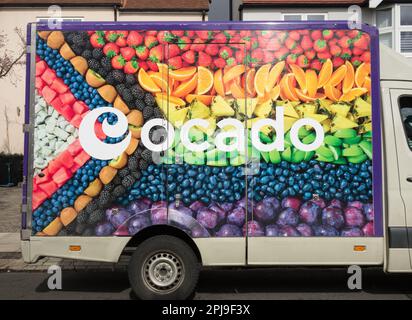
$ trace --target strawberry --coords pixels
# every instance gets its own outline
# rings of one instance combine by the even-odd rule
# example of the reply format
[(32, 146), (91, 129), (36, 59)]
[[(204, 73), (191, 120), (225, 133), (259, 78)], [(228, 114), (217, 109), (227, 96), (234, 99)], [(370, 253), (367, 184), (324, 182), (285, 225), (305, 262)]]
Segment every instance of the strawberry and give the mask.
[(333, 46), (329, 48), (329, 52), (330, 50), (331, 55), (335, 56), (339, 56), (340, 55), (342, 50), (341, 49), (339, 46), (335, 45), (333, 45)]
[(297, 44), (296, 41), (291, 38), (287, 38), (285, 41), (285, 43), (284, 43), (287, 49), (292, 50), (296, 47)]
[(313, 45), (313, 42), (309, 36), (306, 35), (302, 37), (300, 45), (301, 45), (302, 49), (306, 51), (307, 50), (308, 50), (312, 49)]
[(274, 60), (275, 59), (273, 51), (265, 50), (263, 52), (263, 61), (265, 64), (268, 63), (272, 63)]
[(259, 36), (257, 39), (258, 47), (262, 48), (260, 49), (265, 49), (267, 47), (268, 41), (266, 38)]
[(341, 54), (341, 58), (345, 59), (346, 60), (350, 59), (352, 56), (352, 51), (348, 48), (343, 48)]
[(117, 31), (106, 31), (104, 36), (107, 42), (115, 42), (117, 40), (118, 36), (116, 32)]
[(296, 31), (300, 33), (298, 34), (305, 35), (310, 35), (310, 31), (306, 29), (302, 29), (304, 30), (298, 30)]
[(167, 31), (159, 31), (157, 35), (157, 39), (160, 45), (161, 44), (165, 44), (171, 42), (175, 39), (175, 37), (171, 32)]
[(214, 64), (216, 68), (221, 69), (223, 69), (226, 65), (226, 60), (220, 57), (213, 59), (213, 64)]
[(203, 66), (205, 67), (211, 64), (212, 63), (212, 59), (210, 55), (207, 54), (202, 51), (200, 51), (198, 55), (198, 64), (199, 66)]
[(115, 55), (111, 60), (111, 64), (114, 69), (119, 69), (119, 70), (123, 69), (124, 66), (126, 62), (124, 58), (120, 55)]
[(190, 38), (184, 36), (178, 39), (178, 44), (179, 48), (183, 51), (186, 51), (190, 49), (190, 42), (191, 42)]
[(122, 47), (126, 47), (127, 45), (126, 38), (122, 37), (118, 37), (115, 43), (116, 43), (117, 46)]
[(295, 54), (299, 54), (298, 55), (303, 53), (303, 50), (301, 46), (299, 45), (297, 45), (292, 51), (291, 49), (291, 53)]
[(154, 61), (147, 60), (146, 62), (149, 69), (152, 71), (158, 72), (159, 70), (157, 63), (153, 62)]
[(284, 60), (289, 53), (289, 50), (284, 47), (281, 47), (280, 49), (274, 52), (275, 58), (278, 60)]
[(191, 30), (186, 30), (184, 33), (184, 35), (190, 38), (194, 37), (195, 35), (195, 31)]
[(235, 37), (234, 36), (239, 32), (235, 30), (226, 30), (224, 31), (223, 32), (228, 40), (233, 40), (231, 39)]
[(351, 40), (348, 36), (344, 36), (338, 40), (338, 43), (341, 48), (346, 49), (344, 48), (349, 48), (351, 44), (352, 41)]
[(227, 66), (234, 66), (236, 62), (236, 60), (232, 57), (230, 58), (229, 58), (226, 60)]
[(137, 72), (139, 68), (139, 65), (137, 61), (135, 60), (131, 60), (126, 63), (123, 69), (123, 71), (127, 74), (133, 74)]
[(166, 53), (166, 58), (171, 58), (176, 56), (180, 54), (181, 52), (181, 51), (177, 44), (169, 44)]
[(286, 63), (290, 65), (291, 64), (296, 64), (297, 58), (297, 56), (293, 54), (289, 54), (286, 59)]
[(316, 54), (316, 52), (312, 49), (311, 50), (307, 50), (304, 52), (305, 56), (309, 59), (307, 60), (313, 60), (315, 58)]
[(306, 56), (302, 54), (298, 56), (296, 62), (299, 67), (303, 68), (307, 68), (309, 66), (309, 62)]
[(282, 43), (286, 40), (287, 36), (287, 32), (283, 31), (281, 31), (276, 34), (276, 35), (280, 42)]
[(345, 36), (347, 31), (343, 30), (336, 30), (335, 32), (336, 38), (340, 39), (341, 38)]
[(179, 56), (175, 56), (173, 57), (168, 59), (168, 64), (169, 68), (173, 69), (174, 70), (182, 68), (182, 58)]
[(261, 62), (263, 59), (263, 50), (259, 48), (255, 49), (254, 49), (251, 54), (251, 59), (252, 59), (257, 62)]
[(235, 58), (238, 64), (244, 64), (245, 62), (245, 51), (243, 50), (237, 50), (235, 54)]
[(143, 60), (138, 60), (139, 67), (145, 70), (146, 71), (147, 71), (149, 67), (148, 66), (147, 62)]
[(217, 34), (214, 37), (213, 42), (216, 43), (226, 43), (228, 39), (227, 39), (225, 34), (221, 32)]
[(124, 48), (120, 48), (120, 52), (122, 56), (123, 56), (126, 61), (130, 61), (134, 56), (135, 58), (135, 53), (136, 53), (135, 49), (130, 47), (122, 47)]
[(317, 58), (321, 60), (322, 61), (324, 61), (333, 57), (332, 56), (329, 51), (325, 51), (323, 52), (318, 52), (317, 54)]
[[(271, 38), (273, 39), (268, 40), (266, 48), (268, 50), (276, 51), (277, 50), (281, 47), (281, 45), (280, 41), (276, 38)], [(246, 49), (248, 50), (247, 47)]]
[(332, 62), (334, 68), (338, 68), (340, 66), (344, 64), (344, 60), (340, 57), (335, 57), (337, 56), (333, 57)]
[(103, 48), (103, 53), (110, 58), (114, 57), (115, 56), (119, 53), (119, 47), (114, 43), (110, 43), (110, 42), (106, 44), (105, 45)]
[(183, 37), (184, 35), (184, 30), (172, 30), (171, 32), (174, 36), (179, 37)]
[(219, 51), (219, 56), (224, 59), (226, 60), (227, 59), (233, 56), (233, 52), (232, 49), (227, 46), (223, 46)]
[(160, 45), (153, 47), (149, 52), (149, 60), (155, 63), (161, 62), (163, 59), (163, 46), (161, 45)]
[(191, 50), (199, 52), (202, 51), (204, 51), (206, 46), (203, 40), (199, 38), (197, 38), (193, 40), (193, 43), (190, 48)]
[(351, 29), (348, 33), (347, 31), (347, 36), (351, 38), (351, 39), (359, 37), (359, 36), (363, 33), (358, 30), (354, 29), (352, 31)]
[(140, 46), (143, 42), (143, 37), (139, 32), (135, 31), (130, 31), (127, 37), (126, 42), (128, 46), (133, 47)]
[(367, 38), (363, 35), (362, 34), (359, 38), (355, 38), (353, 39), (353, 43), (354, 47), (359, 48), (365, 50), (368, 48), (368, 42)]
[(196, 57), (195, 52), (193, 50), (189, 50), (182, 54), (182, 59), (186, 62), (190, 64), (190, 65), (195, 63)]
[(322, 37), (322, 32), (319, 30), (315, 30), (311, 32), (311, 36), (312, 40), (316, 41), (317, 40), (321, 39)]
[(323, 39), (327, 40), (331, 40), (329, 39), (333, 38), (333, 34), (332, 30), (326, 29), (327, 30), (323, 30), (322, 33)]
[(364, 52), (364, 50), (363, 49), (358, 47), (354, 47), (352, 51), (353, 55), (359, 55), (359, 56), (363, 54)]
[(105, 41), (103, 37), (98, 33), (94, 33), (90, 38), (90, 42), (91, 44), (94, 48), (101, 48), (105, 45)]
[(322, 63), (317, 59), (316, 59), (312, 61), (310, 65), (310, 68), (318, 72), (320, 71), (322, 67)]
[(252, 35), (252, 31), (250, 30), (241, 30), (239, 33), (240, 37), (250, 37)]
[(351, 58), (351, 62), (354, 67), (358, 67), (362, 62), (362, 59), (358, 56), (354, 56)]
[(214, 44), (210, 43), (212, 44), (207, 44), (205, 49), (205, 53), (209, 54), (211, 56), (216, 56), (219, 52), (219, 48), (217, 44)]
[(90, 36), (96, 32), (94, 31), (87, 31), (88, 35)]
[(142, 45), (140, 46), (139, 46), (135, 49), (137, 57), (142, 60), (146, 60), (148, 58), (149, 54), (149, 50), (146, 46)]
[(298, 31), (294, 30), (295, 31), (290, 31), (288, 35), (289, 37), (290, 38), (296, 41), (299, 41), (300, 39), (300, 35)]
[(369, 63), (371, 58), (370, 53), (369, 51), (365, 51), (360, 57), (360, 61), (361, 59), (364, 63), (365, 62)]
[(265, 30), (260, 32), (261, 37), (266, 38), (264, 39), (268, 39), (270, 38), (274, 35), (274, 31), (270, 30)]
[(149, 49), (150, 49), (157, 45), (158, 43), (157, 38), (155, 36), (151, 35), (147, 35), (144, 39), (144, 45)]
[(195, 31), (195, 33), (197, 36), (199, 38), (203, 40), (208, 40), (210, 39), (212, 35), (212, 31), (204, 30), (198, 30), (200, 31)]
[(325, 52), (327, 49), (327, 44), (325, 40), (319, 39), (314, 42), (314, 50), (319, 53), (320, 52)]
[(157, 30), (149, 30), (144, 33), (148, 36), (156, 36), (158, 32)]

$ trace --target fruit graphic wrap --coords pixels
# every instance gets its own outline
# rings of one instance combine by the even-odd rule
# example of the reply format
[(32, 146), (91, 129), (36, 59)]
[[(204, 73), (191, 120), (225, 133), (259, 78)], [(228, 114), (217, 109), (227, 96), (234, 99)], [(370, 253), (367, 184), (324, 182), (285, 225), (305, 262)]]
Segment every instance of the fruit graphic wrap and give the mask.
[[(193, 237), (281, 237), (339, 237), (374, 236), (372, 121), (370, 39), (367, 33), (357, 30), (332, 30), (161, 30), (39, 31), (36, 39), (35, 110), (35, 129), (32, 231), (36, 236), (130, 236), (153, 225), (168, 224), (183, 230)], [(122, 141), (130, 131), (132, 136), (129, 146), (115, 159), (103, 160), (92, 157), (82, 148), (78, 138), (78, 128), (89, 111), (101, 107), (114, 107), (125, 115), (128, 122), (128, 129), (119, 137), (106, 136), (101, 124), (117, 125), (117, 117), (112, 113), (106, 113), (97, 118), (94, 134), (109, 146)], [(149, 121), (158, 118), (166, 120), (173, 126), (175, 134), (166, 151), (153, 152), (141, 140), (143, 126)], [(324, 135), (321, 143), (314, 150), (302, 150), (301, 146), (317, 142), (318, 131), (310, 124), (297, 125), (309, 119), (318, 123)], [(283, 132), (266, 123), (254, 132), (262, 120), (283, 121)], [(165, 139), (152, 130), (148, 134), (152, 142), (160, 143)], [(283, 134), (283, 147), (266, 150), (265, 146), (276, 145)], [(189, 129), (184, 139), (186, 124), (192, 120), (202, 120)], [(201, 151), (191, 148), (204, 142), (208, 145)], [(232, 132), (240, 125), (243, 140)]]

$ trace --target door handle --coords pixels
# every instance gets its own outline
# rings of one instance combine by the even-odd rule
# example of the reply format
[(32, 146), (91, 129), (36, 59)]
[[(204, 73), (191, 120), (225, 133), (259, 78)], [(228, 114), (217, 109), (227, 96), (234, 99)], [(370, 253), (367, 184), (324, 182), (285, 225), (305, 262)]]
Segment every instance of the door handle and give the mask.
[(412, 177), (407, 177), (406, 179), (407, 181), (412, 183)]

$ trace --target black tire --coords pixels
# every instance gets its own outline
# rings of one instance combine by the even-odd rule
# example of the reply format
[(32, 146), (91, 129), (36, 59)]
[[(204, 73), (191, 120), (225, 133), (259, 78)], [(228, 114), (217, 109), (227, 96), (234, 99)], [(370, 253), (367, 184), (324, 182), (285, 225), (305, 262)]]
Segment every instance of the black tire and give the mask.
[[(128, 268), (128, 272), (130, 284), (132, 289), (138, 298), (145, 300), (183, 300), (189, 298), (193, 293), (197, 283), (200, 270), (200, 264), (195, 254), (192, 249), (187, 243), (180, 239), (172, 236), (164, 235), (160, 235), (147, 239), (138, 246), (132, 256)], [(161, 276), (164, 280), (159, 280)], [(162, 285), (158, 286), (159, 282)], [(171, 278), (164, 278), (169, 276)]]

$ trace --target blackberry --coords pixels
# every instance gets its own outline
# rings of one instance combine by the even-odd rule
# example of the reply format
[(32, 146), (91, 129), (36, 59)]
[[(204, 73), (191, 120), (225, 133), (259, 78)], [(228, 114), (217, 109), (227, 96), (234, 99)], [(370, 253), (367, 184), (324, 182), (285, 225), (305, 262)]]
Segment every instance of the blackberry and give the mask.
[(61, 229), (59, 233), (58, 232), (57, 236), (67, 236), (68, 234), (66, 230), (65, 229)]
[(114, 78), (117, 83), (122, 83), (124, 81), (125, 75), (122, 71), (118, 70), (113, 70), (112, 73)]
[(77, 45), (81, 46), (85, 46), (85, 40), (81, 34), (79, 33), (75, 34), (72, 38), (72, 42)]
[(93, 225), (103, 220), (105, 216), (105, 211), (101, 209), (99, 209), (92, 212), (89, 217), (88, 222), (89, 225)]
[(143, 118), (146, 119), (150, 118), (153, 114), (153, 109), (150, 107), (146, 107), (143, 111)]
[(73, 234), (77, 231), (76, 230), (77, 223), (75, 219), (74, 221), (70, 223), (66, 226), (66, 230), (69, 235)]
[(125, 76), (125, 80), (126, 84), (130, 85), (131, 86), (135, 84), (136, 83), (136, 79), (134, 75), (130, 74), (126, 74)]
[(144, 149), (143, 149), (139, 147), (136, 151), (135, 154), (137, 158), (140, 158), (142, 153)]
[(106, 82), (111, 85), (115, 85), (116, 83), (116, 81), (112, 73), (110, 71), (106, 77)]
[(83, 53), (83, 48), (80, 46), (75, 44), (71, 46), (71, 48), (76, 55), (81, 55), (82, 51)]
[(111, 200), (111, 191), (106, 190), (102, 190), (100, 194), (99, 195), (98, 200), (99, 206), (100, 208), (104, 208), (108, 205), (110, 204)]
[(87, 214), (89, 214), (98, 208), (98, 204), (96, 199), (93, 199), (86, 207), (84, 210)]
[(111, 64), (111, 60), (110, 58), (105, 56), (106, 57), (103, 57), (100, 61), (101, 65), (105, 70), (110, 71), (112, 68)]
[(142, 111), (144, 110), (146, 106), (143, 100), (139, 99), (136, 99), (134, 103), (135, 106), (137, 110)]
[(122, 95), (123, 98), (125, 102), (131, 103), (133, 101), (133, 97), (129, 89), (124, 89)]
[(88, 60), (92, 58), (92, 52), (89, 50), (84, 50), (81, 55), (83, 55), (81, 56)]
[(75, 33), (71, 32), (64, 32), (64, 34), (66, 42), (69, 42), (67, 43), (72, 44), (73, 42), (73, 38), (75, 35)]
[(82, 236), (93, 236), (95, 235), (94, 230), (93, 228), (87, 228), (82, 232)]
[(139, 169), (142, 170), (146, 170), (149, 164), (148, 163), (148, 162), (143, 159), (142, 158), (139, 162)]
[(115, 186), (117, 186), (121, 184), (121, 178), (117, 175), (113, 178), (112, 182), (113, 182)]
[(152, 152), (149, 150), (147, 149), (143, 151), (141, 155), (142, 159), (146, 160), (147, 162), (151, 162), (152, 160)]
[(133, 96), (134, 97), (140, 100), (144, 99), (145, 93), (143, 89), (138, 85), (135, 85), (130, 88), (130, 89)]
[(123, 92), (126, 88), (126, 86), (122, 83), (119, 84), (114, 87), (116, 87), (116, 91), (121, 95), (123, 95)]
[(129, 158), (128, 165), (129, 170), (134, 171), (138, 169), (138, 160), (135, 158)]
[(115, 199), (123, 195), (125, 192), (126, 191), (124, 186), (123, 185), (119, 185), (115, 187), (112, 193), (113, 198), (115, 198)]
[(125, 176), (122, 180), (122, 185), (127, 189), (128, 189), (133, 186), (134, 182), (135, 182), (135, 178), (131, 175), (127, 175), (129, 176)]
[(104, 56), (103, 52), (101, 48), (95, 48), (95, 50), (94, 48), (92, 52), (93, 58), (94, 58), (98, 60), (100, 60)]
[(135, 179), (138, 180), (140, 179), (142, 175), (140, 171), (133, 171), (132, 174)]
[(100, 64), (98, 60), (94, 59), (90, 59), (87, 61), (89, 68), (90, 68), (95, 71), (96, 71), (100, 68)]
[(154, 108), (153, 113), (153, 115), (157, 118), (163, 118), (164, 116), (163, 117), (163, 112), (158, 108)]
[(77, 234), (82, 235), (87, 226), (86, 224), (82, 223), (78, 223), (76, 227), (76, 230), (75, 230)]
[(122, 177), (122, 179), (127, 176), (130, 175), (130, 172), (128, 168), (124, 168), (120, 170), (119, 170), (118, 174), (121, 179)]
[(146, 93), (144, 97), (144, 101), (146, 105), (150, 106), (154, 106), (155, 102), (155, 100), (152, 94), (150, 93)]
[(81, 210), (77, 216), (77, 222), (80, 224), (84, 224), (88, 221), (89, 215), (89, 213), (84, 210)]
[(111, 182), (105, 185), (104, 186), (102, 190), (102, 192), (105, 191), (109, 192), (113, 190), (114, 188), (114, 184)]
[(108, 73), (109, 72), (105, 69), (101, 67), (101, 68), (98, 69), (97, 73), (103, 77), (106, 77)]

